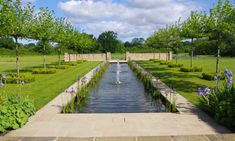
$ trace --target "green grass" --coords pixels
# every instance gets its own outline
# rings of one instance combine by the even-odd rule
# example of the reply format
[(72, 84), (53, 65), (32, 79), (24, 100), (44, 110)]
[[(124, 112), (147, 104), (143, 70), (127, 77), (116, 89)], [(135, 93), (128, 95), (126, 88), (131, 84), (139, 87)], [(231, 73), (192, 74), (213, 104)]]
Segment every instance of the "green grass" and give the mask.
[[(42, 67), (43, 61), (43, 56), (37, 55), (32, 55), (34, 56), (30, 55), (31, 56), (27, 55), (25, 56), (21, 56), (20, 59), (20, 67), (21, 69), (24, 68), (28, 67), (37, 66), (41, 65)], [(0, 55), (0, 72), (10, 71), (14, 71), (16, 68), (15, 57), (13, 56), (2, 55), (1, 57)], [(58, 60), (58, 56), (54, 55), (49, 55), (51, 56), (46, 56), (46, 63), (48, 64), (52, 63), (56, 63)], [(63, 59), (63, 56), (60, 57)]]
[[(0, 95), (3, 94), (17, 94), (25, 96), (29, 96), (34, 102), (37, 109), (41, 108), (42, 107), (67, 88), (72, 84), (80, 77), (84, 75), (101, 62), (85, 62), (81, 64), (79, 64), (76, 66), (71, 66), (67, 69), (63, 70), (57, 70), (57, 73), (53, 74), (41, 74), (33, 75), (36, 77), (36, 81), (28, 84), (26, 84), (23, 86), (15, 84), (8, 84), (2, 87), (0, 87)], [(42, 65), (42, 56), (26, 56), (21, 58), (21, 68), (30, 67), (35, 66)], [(14, 57), (1, 57), (0, 60), (0, 73), (15, 69), (15, 65), (14, 61)], [(48, 56), (47, 59), (47, 64), (52, 63), (57, 61), (57, 56)]]
[(126, 54), (124, 53), (112, 53), (111, 56), (112, 59), (115, 60), (125, 60), (126, 58)]
[[(179, 71), (179, 68), (170, 68), (169, 69), (167, 65), (159, 65), (158, 63), (154, 63), (150, 61), (139, 61), (138, 63), (143, 67), (149, 71), (155, 76), (159, 78), (165, 83), (169, 86), (175, 88), (177, 91), (179, 93), (186, 98), (196, 105), (198, 106), (199, 98), (197, 95), (197, 91), (198, 87), (202, 87), (203, 88), (208, 86), (212, 88), (215, 86), (215, 81), (209, 81), (201, 79), (201, 76), (202, 72), (190, 72), (186, 73), (182, 72)], [(203, 67), (203, 72), (215, 72), (215, 65), (216, 59), (215, 57), (205, 56), (199, 56), (194, 58), (194, 66), (198, 66)], [(223, 71), (226, 67), (234, 72), (235, 72), (235, 58), (221, 58), (220, 66), (220, 70)], [(189, 61), (190, 63), (189, 57), (183, 57), (183, 59), (180, 59), (179, 62), (180, 63), (184, 64), (184, 66), (189, 67)], [(223, 81), (219, 84), (222, 85)], [(175, 62), (174, 60), (171, 62)]]

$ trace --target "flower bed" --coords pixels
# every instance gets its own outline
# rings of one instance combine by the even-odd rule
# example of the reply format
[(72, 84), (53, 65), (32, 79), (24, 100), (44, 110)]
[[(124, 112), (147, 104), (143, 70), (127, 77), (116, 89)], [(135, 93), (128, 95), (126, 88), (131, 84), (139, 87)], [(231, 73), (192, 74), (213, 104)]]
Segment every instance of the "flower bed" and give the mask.
[(217, 81), (216, 84), (216, 85), (213, 90), (209, 90), (211, 89), (208, 87), (204, 89), (200, 88), (198, 88), (198, 94), (200, 97), (200, 107), (215, 118), (216, 121), (228, 127), (233, 130), (235, 130), (235, 89), (233, 83), (233, 72), (227, 69), (225, 69), (224, 72), (226, 77), (225, 78), (225, 82), (223, 87), (219, 88), (218, 83), (218, 82), (222, 80), (218, 79), (214, 79)]

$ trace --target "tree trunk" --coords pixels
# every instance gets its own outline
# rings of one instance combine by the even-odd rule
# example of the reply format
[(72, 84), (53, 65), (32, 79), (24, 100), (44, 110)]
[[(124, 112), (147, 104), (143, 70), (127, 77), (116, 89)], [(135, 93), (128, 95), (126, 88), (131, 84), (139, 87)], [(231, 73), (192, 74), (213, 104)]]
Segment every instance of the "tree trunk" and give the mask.
[(191, 51), (190, 64), (191, 69), (193, 66), (193, 54), (194, 56), (193, 51), (193, 46), (192, 48), (193, 44), (193, 39), (192, 37), (191, 46)]
[(15, 38), (16, 46), (16, 61), (17, 73), (17, 77), (19, 77), (20, 69), (19, 65), (20, 67), (19, 60), (19, 51), (18, 38), (17, 37), (13, 37)]
[(61, 63), (61, 50), (59, 48), (58, 53), (58, 64), (60, 67)]
[(217, 76), (219, 72), (219, 63), (220, 59), (219, 61), (220, 57), (220, 43), (217, 50), (217, 54), (216, 65), (216, 72)]
[(178, 64), (178, 47), (176, 47), (176, 64)]
[(46, 48), (45, 50), (45, 44), (43, 42), (43, 51), (44, 49), (43, 58), (43, 66), (45, 70), (46, 68), (46, 57), (45, 52)]

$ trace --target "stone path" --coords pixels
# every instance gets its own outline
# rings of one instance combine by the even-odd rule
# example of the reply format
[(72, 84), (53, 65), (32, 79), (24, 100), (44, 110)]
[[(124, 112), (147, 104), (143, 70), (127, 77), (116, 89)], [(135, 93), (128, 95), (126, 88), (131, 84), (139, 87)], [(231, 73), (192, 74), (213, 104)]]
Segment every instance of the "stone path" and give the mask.
[[(136, 136), (167, 136), (190, 135), (215, 135), (221, 133), (229, 133), (229, 130), (217, 124), (208, 116), (203, 112), (195, 107), (183, 97), (177, 94), (177, 107), (180, 112), (178, 113), (144, 113), (122, 114), (60, 114), (60, 109), (62, 105), (69, 101), (72, 97), (70, 93), (64, 92), (49, 103), (43, 108), (37, 112), (35, 116), (31, 117), (29, 122), (22, 128), (11, 132), (6, 135), (6, 137), (76, 137), (130, 137), (130, 140), (134, 139), (137, 140)], [(161, 87), (161, 92), (168, 98), (169, 94), (165, 93), (169, 91), (164, 83), (158, 83), (158, 86)], [(86, 77), (89, 80), (95, 69), (87, 74)], [(70, 91), (72, 87), (77, 88), (78, 84), (77, 82), (67, 90)], [(52, 138), (56, 140), (64, 139), (62, 138)], [(159, 80), (153, 79), (154, 83)], [(199, 139), (204, 138), (204, 136), (200, 136)], [(154, 139), (146, 138), (150, 141)], [(28, 138), (24, 138), (23, 140), (28, 140)], [(100, 140), (99, 138), (95, 138), (95, 140)], [(102, 138), (102, 140), (107, 140), (104, 138)], [(142, 140), (140, 137), (138, 140)], [(173, 137), (166, 137), (169, 138)]]
[(235, 135), (229, 134), (225, 134), (223, 135), (200, 135), (182, 136), (161, 136), (143, 137), (138, 137), (140, 136), (132, 137), (94, 137), (82, 138), (64, 137), (3, 137), (1, 138), (0, 136), (0, 141), (234, 141), (235, 139)]

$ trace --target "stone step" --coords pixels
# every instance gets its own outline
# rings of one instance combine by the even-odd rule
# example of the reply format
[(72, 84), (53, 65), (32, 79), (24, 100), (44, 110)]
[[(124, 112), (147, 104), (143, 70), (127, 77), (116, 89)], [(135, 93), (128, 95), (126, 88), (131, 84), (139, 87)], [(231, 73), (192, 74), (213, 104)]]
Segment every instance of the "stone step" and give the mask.
[(144, 137), (98, 137), (82, 138), (64, 137), (0, 137), (0, 141), (235, 141), (235, 134), (220, 134), (216, 135), (198, 135), (180, 136), (162, 136)]

